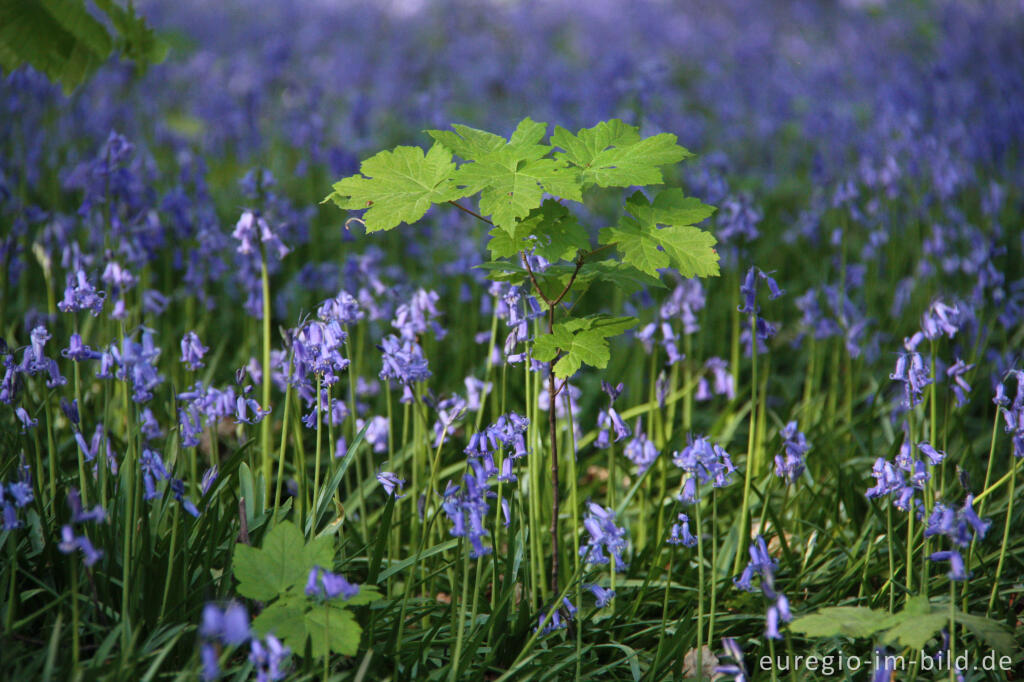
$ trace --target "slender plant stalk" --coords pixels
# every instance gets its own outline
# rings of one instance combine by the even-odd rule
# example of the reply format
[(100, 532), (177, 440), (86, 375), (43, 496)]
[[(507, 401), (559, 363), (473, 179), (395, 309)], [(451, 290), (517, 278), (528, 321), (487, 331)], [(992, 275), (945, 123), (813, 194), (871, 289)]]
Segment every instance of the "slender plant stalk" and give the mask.
[[(262, 408), (270, 411), (271, 395), (271, 305), (269, 275), (265, 248), (261, 241), (260, 246), (261, 276), (262, 309)], [(261, 419), (261, 459), (267, 494), (271, 493), (272, 468), (273, 460), (270, 439), (271, 431), (270, 414)]]
[(749, 507), (751, 484), (753, 476), (754, 454), (757, 425), (756, 417), (757, 407), (757, 369), (758, 359), (757, 354), (756, 313), (749, 316), (751, 332), (751, 387), (748, 444), (748, 450), (745, 469), (743, 494), (739, 522), (739, 536), (733, 568), (733, 574), (739, 573), (742, 561), (744, 544), (749, 541), (750, 533)]

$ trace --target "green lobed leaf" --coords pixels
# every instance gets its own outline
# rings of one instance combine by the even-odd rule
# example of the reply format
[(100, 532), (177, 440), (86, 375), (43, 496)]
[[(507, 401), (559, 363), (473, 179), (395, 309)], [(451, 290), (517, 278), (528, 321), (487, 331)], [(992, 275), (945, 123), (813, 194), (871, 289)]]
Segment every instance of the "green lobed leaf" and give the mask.
[(975, 636), (1000, 653), (1013, 656), (1021, 654), (1019, 645), (1015, 639), (1013, 633), (1009, 632), (1003, 624), (989, 618), (967, 614), (957, 610), (954, 615), (955, 621), (967, 627)]
[(497, 227), (488, 232), (491, 237), (488, 245), (492, 258), (508, 258), (517, 256), (522, 250), (532, 250), (549, 262), (560, 260), (574, 260), (579, 250), (589, 250), (590, 242), (586, 230), (569, 210), (555, 200), (547, 199), (540, 207), (533, 209), (523, 221), (516, 223), (513, 233)]
[(52, 81), (59, 82), (67, 95), (80, 84), (112, 53), (112, 43), (105, 27), (91, 15), (81, 0), (38, 0), (32, 3), (21, 0), (0, 0), (0, 65), (7, 74), (27, 63), (44, 73)]
[(684, 197), (679, 189), (661, 191), (652, 204), (638, 191), (627, 200), (627, 214), (620, 219), (618, 225), (602, 229), (598, 237), (601, 244), (614, 244), (626, 263), (655, 278), (661, 268), (674, 267), (683, 277), (700, 277), (719, 275), (718, 255), (713, 246), (717, 241), (712, 234), (689, 225), (710, 216), (714, 209), (694, 199)]
[(240, 543), (235, 546), (233, 565), (234, 572), (239, 581), (238, 592), (244, 596), (261, 601), (267, 601), (276, 597), (295, 584), (303, 584), (314, 565), (330, 566), (333, 559), (330, 537), (315, 541), (307, 547), (301, 532), (290, 520), (279, 523), (267, 533), (260, 550)]
[(664, 133), (645, 138), (640, 137), (638, 128), (624, 124), (620, 119), (613, 119), (581, 130), (574, 135), (564, 128), (557, 127), (551, 137), (551, 143), (565, 151), (556, 153), (555, 158), (582, 169), (582, 184), (596, 184), (602, 187), (623, 187), (659, 184), (664, 181), (660, 167), (675, 164), (693, 155), (678, 144), (676, 135)]
[(494, 140), (475, 137), (475, 146), (465, 139), (458, 144), (447, 137), (445, 144), (455, 144), (468, 153), (472, 151), (475, 155), (457, 169), (453, 177), (463, 196), (480, 193), (480, 212), (490, 216), (493, 223), (514, 238), (517, 222), (527, 217), (532, 210), (540, 206), (545, 192), (560, 197), (577, 201), (582, 200), (579, 172), (567, 166), (564, 162), (546, 157), (551, 151), (551, 146), (539, 144), (548, 126), (527, 118), (520, 123), (508, 142), (499, 147), (490, 148)]
[(366, 225), (367, 232), (389, 230), (404, 222), (410, 224), (420, 219), (433, 204), (446, 202), (464, 196), (451, 181), (456, 169), (451, 151), (441, 144), (434, 144), (425, 155), (420, 147), (400, 146), (380, 152), (362, 162), (359, 174), (345, 178), (333, 184), (334, 192), (324, 200), (331, 200), (341, 208), (352, 210), (368, 209), (362, 219)]
[(430, 130), (426, 131), (434, 140), (465, 160), (477, 159), (505, 145), (505, 139), (498, 135), (459, 124), (452, 124), (454, 131)]
[(884, 633), (882, 641), (888, 643), (893, 643), (899, 646), (919, 650), (923, 649), (927, 642), (948, 624), (948, 615), (937, 611), (926, 614), (908, 614), (904, 611), (894, 616), (899, 622)]
[(885, 611), (861, 607), (825, 607), (814, 613), (797, 618), (788, 625), (791, 631), (811, 637), (833, 637), (843, 635), (856, 638), (871, 637), (876, 633), (891, 627), (898, 622), (898, 617)]
[(616, 318), (604, 315), (598, 315), (582, 318), (576, 318), (554, 326), (551, 334), (542, 334), (535, 339), (533, 355), (536, 359), (543, 362), (554, 360), (560, 352), (565, 353), (555, 364), (553, 369), (557, 378), (566, 378), (576, 373), (583, 364), (604, 369), (610, 359), (610, 350), (607, 338), (617, 335), (637, 324), (637, 318)]
[[(332, 603), (324, 603), (316, 606), (305, 613), (301, 621), (310, 640), (313, 658), (322, 658), (327, 652), (327, 646), (333, 652), (348, 656), (355, 656), (363, 630), (349, 610)], [(304, 651), (305, 641), (302, 647)]]
[(271, 632), (294, 652), (300, 653), (304, 650), (306, 637), (306, 629), (304, 623), (304, 617), (306, 606), (305, 600), (297, 596), (291, 599), (281, 599), (266, 607), (253, 619), (252, 628), (261, 638)]

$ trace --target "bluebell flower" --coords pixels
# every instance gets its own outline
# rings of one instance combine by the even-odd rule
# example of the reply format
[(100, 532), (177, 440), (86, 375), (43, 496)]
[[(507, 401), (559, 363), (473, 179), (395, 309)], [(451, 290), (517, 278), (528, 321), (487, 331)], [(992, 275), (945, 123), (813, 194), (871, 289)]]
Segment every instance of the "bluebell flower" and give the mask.
[(209, 603), (204, 606), (198, 631), (201, 637), (211, 640), (216, 640), (228, 646), (237, 646), (246, 642), (251, 636), (249, 617), (246, 607), (239, 602), (231, 601), (224, 609), (213, 603)]
[(805, 468), (804, 457), (810, 446), (805, 437), (798, 429), (796, 420), (787, 423), (779, 433), (783, 440), (783, 454), (775, 455), (775, 474), (792, 485), (801, 476)]
[(70, 338), (68, 348), (61, 350), (61, 355), (66, 358), (76, 361), (98, 359), (102, 357), (102, 353), (94, 350), (83, 343), (81, 335), (77, 333), (73, 333)]
[[(568, 626), (568, 622), (574, 619), (577, 613), (577, 609), (567, 597), (563, 597), (562, 604), (553, 613), (551, 618), (548, 623), (541, 632), (542, 636), (560, 629), (564, 629)], [(547, 612), (545, 611), (538, 616), (538, 628), (544, 622)]]
[(947, 574), (948, 578), (953, 581), (964, 581), (969, 579), (970, 575), (967, 573), (962, 555), (957, 550), (945, 550), (932, 553), (928, 558), (933, 561), (950, 561), (950, 570)]
[(586, 563), (597, 565), (607, 564), (614, 558), (614, 570), (621, 572), (625, 570), (626, 565), (622, 555), (628, 546), (625, 536), (625, 529), (615, 524), (615, 511), (593, 502), (588, 502), (588, 512), (584, 518), (583, 525), (589, 536), (587, 541), (579, 550), (581, 556)]
[(930, 340), (935, 340), (944, 334), (949, 338), (953, 338), (959, 329), (961, 312), (958, 306), (949, 306), (940, 300), (935, 300), (922, 317), (921, 330), (925, 337)]
[(343, 576), (329, 572), (315, 565), (310, 571), (305, 589), (307, 596), (325, 600), (330, 600), (341, 596), (343, 601), (348, 601), (359, 593), (359, 586), (348, 582)]
[(694, 504), (698, 498), (698, 486), (711, 482), (715, 488), (725, 487), (731, 483), (731, 474), (736, 470), (728, 453), (719, 445), (702, 436), (692, 440), (683, 450), (675, 453), (672, 460), (675, 465), (690, 475), (684, 483), (683, 502)]
[(155, 498), (160, 497), (161, 493), (157, 491), (155, 485), (158, 480), (168, 480), (170, 476), (159, 453), (148, 448), (144, 448), (139, 460), (140, 467), (143, 473), (143, 480), (145, 492), (144, 499), (148, 501)]
[(62, 412), (73, 425), (77, 426), (80, 422), (80, 416), (77, 399), (73, 399), (70, 401), (62, 397), (60, 404)]
[(967, 394), (971, 392), (971, 387), (963, 377), (967, 373), (974, 368), (974, 365), (968, 365), (958, 358), (954, 364), (947, 368), (946, 375), (953, 380), (952, 388), (956, 401), (957, 407), (963, 407), (968, 401)]
[(196, 518), (201, 514), (195, 505), (186, 495), (186, 493), (184, 481), (172, 478), (170, 481), (170, 487), (175, 499), (187, 513)]
[(666, 542), (675, 545), (681, 544), (687, 547), (691, 547), (697, 545), (697, 539), (691, 532), (689, 526), (689, 518), (684, 512), (678, 515), (678, 522), (673, 524), (670, 530), (670, 534)]
[(378, 481), (384, 489), (388, 496), (395, 495), (397, 499), (405, 496), (401, 494), (402, 490), (406, 480), (399, 478), (396, 474), (389, 472), (382, 472), (375, 475)]
[(642, 475), (654, 462), (658, 458), (659, 452), (651, 440), (647, 438), (646, 434), (639, 430), (639, 425), (636, 436), (625, 446), (624, 451), (625, 456), (637, 466), (637, 471), (638, 475)]
[(767, 580), (771, 582), (777, 562), (769, 554), (763, 537), (758, 535), (753, 543), (748, 548), (750, 559), (740, 577), (734, 579), (734, 584), (740, 589), (750, 592), (756, 591), (751, 582), (755, 576), (761, 576), (762, 581)]
[(86, 535), (75, 536), (72, 525), (63, 525), (61, 531), (62, 540), (58, 544), (58, 550), (65, 554), (69, 554), (77, 550), (81, 550), (83, 557), (83, 563), (87, 566), (93, 566), (102, 556), (102, 551), (96, 550)]
[(769, 274), (752, 265), (748, 270), (741, 285), (740, 289), (742, 302), (738, 309), (740, 313), (757, 315), (760, 309), (756, 302), (758, 280), (764, 280), (769, 289), (769, 298), (773, 300), (783, 295), (785, 291), (779, 287), (776, 281)]
[(732, 659), (732, 663), (721, 665), (715, 668), (715, 675), (726, 675), (732, 677), (733, 682), (748, 682), (749, 678), (746, 670), (742, 651), (737, 641), (732, 638), (722, 638), (722, 645), (727, 658)]
[(20, 407), (15, 408), (15, 415), (22, 425), (22, 432), (25, 433), (30, 429), (36, 427), (38, 424), (38, 420), (32, 418), (25, 408), (18, 406)]
[(597, 608), (603, 608), (609, 604), (615, 596), (615, 591), (602, 587), (598, 584), (595, 583), (588, 586), (588, 588), (596, 598), (596, 604)]
[(197, 334), (193, 331), (189, 331), (183, 337), (181, 341), (181, 362), (187, 364), (189, 370), (194, 371), (204, 366), (202, 359), (210, 349), (202, 344)]
[(61, 312), (74, 312), (82, 310), (89, 310), (94, 316), (98, 316), (102, 309), (106, 295), (105, 292), (96, 290), (89, 282), (84, 270), (78, 269), (73, 274), (69, 272), (63, 299), (56, 305)]

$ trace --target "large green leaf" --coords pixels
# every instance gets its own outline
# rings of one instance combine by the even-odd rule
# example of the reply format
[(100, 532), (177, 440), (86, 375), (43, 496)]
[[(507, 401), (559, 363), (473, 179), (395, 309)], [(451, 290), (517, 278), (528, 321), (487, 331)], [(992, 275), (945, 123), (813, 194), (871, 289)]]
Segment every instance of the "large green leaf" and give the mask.
[[(560, 197), (577, 201), (582, 200), (578, 171), (567, 166), (564, 162), (546, 157), (551, 152), (551, 146), (540, 144), (547, 126), (527, 118), (521, 122), (506, 144), (495, 148), (492, 141), (484, 142), (477, 138), (472, 142), (463, 138), (460, 149), (478, 154), (460, 166), (454, 175), (454, 181), (461, 189), (463, 197), (480, 192), (480, 212), (491, 217), (494, 224), (514, 237), (517, 222), (527, 217), (533, 209), (540, 206), (545, 192)], [(443, 143), (460, 146), (450, 141)]]
[(626, 263), (656, 278), (660, 269), (672, 267), (685, 277), (703, 277), (719, 275), (718, 255), (713, 246), (717, 241), (712, 234), (691, 226), (711, 215), (714, 209), (694, 199), (684, 197), (679, 189), (661, 191), (652, 204), (638, 191), (627, 200), (627, 214), (620, 219), (618, 225), (602, 229), (598, 238), (601, 244), (614, 244)]
[(555, 157), (581, 169), (583, 184), (596, 184), (602, 187), (623, 187), (659, 184), (663, 182), (661, 167), (677, 163), (692, 155), (689, 151), (678, 145), (676, 135), (664, 133), (645, 138), (641, 137), (636, 127), (630, 126), (617, 119), (613, 119), (598, 124), (591, 128), (582, 129), (574, 135), (564, 128), (557, 127), (551, 137), (551, 144), (566, 151), (556, 153)]
[(286, 521), (279, 523), (267, 533), (260, 550), (244, 544), (236, 544), (233, 562), (234, 572), (239, 581), (238, 592), (244, 596), (261, 601), (267, 601), (278, 596), (293, 585), (304, 583), (313, 565), (330, 566), (333, 556), (330, 546), (330, 538), (326, 538), (327, 544), (317, 540), (307, 548), (302, 534), (292, 522)]
[(126, 9), (111, 0), (96, 0), (95, 5), (108, 16), (115, 32), (113, 40), (105, 27), (88, 9), (83, 0), (0, 0), (0, 68), (9, 73), (27, 63), (44, 73), (50, 80), (61, 84), (66, 95), (82, 83), (110, 56), (114, 49), (141, 67), (161, 61), (166, 53), (166, 44), (158, 38), (142, 17), (136, 15), (131, 5)]
[(855, 638), (871, 637), (876, 633), (891, 627), (898, 622), (898, 617), (885, 611), (861, 607), (825, 607), (814, 613), (797, 618), (790, 623), (789, 630), (812, 637), (833, 637), (843, 635)]
[(324, 200), (331, 200), (341, 208), (352, 210), (368, 209), (363, 217), (367, 232), (391, 229), (402, 223), (412, 223), (420, 219), (433, 204), (446, 202), (464, 196), (451, 181), (456, 168), (451, 151), (441, 144), (434, 144), (426, 154), (418, 147), (400, 146), (380, 152), (364, 161), (360, 167), (360, 174), (344, 178), (333, 185), (334, 192)]
[(307, 635), (310, 639), (313, 658), (322, 658), (327, 652), (327, 648), (336, 653), (353, 657), (357, 652), (362, 630), (352, 613), (347, 609), (331, 603), (317, 605), (305, 613), (302, 621)]

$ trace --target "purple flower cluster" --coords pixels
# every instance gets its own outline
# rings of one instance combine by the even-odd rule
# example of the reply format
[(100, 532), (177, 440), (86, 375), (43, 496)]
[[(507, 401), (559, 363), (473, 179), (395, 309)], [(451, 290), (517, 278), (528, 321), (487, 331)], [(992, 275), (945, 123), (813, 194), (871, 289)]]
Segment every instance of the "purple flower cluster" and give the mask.
[[(711, 357), (705, 363), (704, 367), (706, 372), (700, 376), (694, 396), (695, 400), (703, 402), (709, 400), (715, 395), (722, 395), (731, 401), (735, 396), (735, 379), (728, 369), (728, 361), (718, 357)], [(706, 371), (710, 372), (714, 384), (709, 383)]]
[(102, 506), (97, 505), (91, 510), (84, 510), (77, 489), (71, 488), (67, 496), (67, 502), (71, 512), (71, 523), (63, 525), (61, 531), (61, 540), (58, 544), (58, 549), (66, 555), (78, 550), (82, 552), (84, 565), (91, 567), (102, 557), (103, 552), (94, 548), (90, 540), (85, 534), (75, 535), (74, 525), (86, 522), (102, 522), (106, 520), (106, 514)]
[(802, 474), (805, 468), (805, 454), (811, 447), (803, 433), (798, 430), (798, 423), (794, 420), (787, 423), (780, 432), (783, 442), (783, 453), (775, 455), (775, 474), (790, 484), (794, 483)]
[[(495, 423), (472, 435), (464, 451), (470, 458), (471, 465), (480, 470), (484, 478), (495, 476), (498, 481), (513, 482), (517, 480), (513, 470), (515, 461), (527, 455), (526, 435), (530, 421), (512, 411), (506, 415), (501, 415)], [(497, 470), (493, 455), (500, 448), (504, 448), (501, 470)]]
[(1015, 377), (1017, 381), (1017, 389), (1012, 404), (1005, 394), (1005, 389), (1001, 381), (996, 385), (996, 395), (993, 400), (1002, 414), (1005, 425), (1004, 429), (1006, 433), (1011, 434), (1014, 456), (1019, 457), (1024, 457), (1024, 371), (1018, 370), (1011, 370), (1009, 374)]
[(638, 424), (636, 435), (626, 445), (624, 449), (624, 453), (627, 458), (637, 466), (637, 474), (642, 475), (656, 460), (660, 453), (653, 443), (641, 429)]
[(932, 477), (927, 467), (939, 465), (945, 457), (945, 453), (936, 449), (927, 442), (917, 443), (917, 449), (928, 462), (914, 458), (909, 435), (909, 427), (904, 423), (905, 437), (893, 462), (888, 461), (882, 457), (877, 458), (871, 470), (877, 484), (866, 491), (865, 496), (872, 499), (888, 495), (893, 497), (893, 505), (901, 511), (907, 512), (913, 510), (920, 519), (923, 513), (923, 502), (914, 497), (916, 491), (924, 491), (925, 483)]
[[(4, 376), (0, 381), (0, 403), (13, 404), (22, 385), (23, 378), (43, 373), (47, 375), (46, 387), (51, 389), (66, 385), (68, 380), (61, 374), (56, 361), (44, 353), (46, 342), (52, 337), (44, 326), (37, 326), (30, 332), (30, 345), (22, 349), (22, 362), (16, 362), (14, 353), (6, 353), (6, 346), (0, 353), (3, 357)], [(31, 419), (25, 409), (17, 408), (16, 413), (25, 428), (35, 427), (35, 420)]]
[(693, 504), (699, 501), (699, 486), (711, 482), (715, 488), (725, 487), (731, 483), (731, 474), (736, 470), (728, 453), (719, 445), (702, 436), (692, 440), (688, 446), (674, 454), (673, 463), (687, 474), (680, 497), (685, 504)]
[(943, 536), (949, 539), (956, 549), (933, 552), (929, 557), (933, 561), (950, 561), (949, 579), (959, 581), (966, 580), (970, 577), (965, 568), (964, 560), (959, 550), (969, 546), (975, 535), (980, 539), (984, 538), (991, 524), (989, 520), (980, 518), (973, 508), (974, 494), (968, 494), (961, 509), (957, 511), (941, 502), (936, 502), (924, 532), (924, 537)]
[[(575, 619), (578, 610), (567, 597), (563, 597), (561, 605), (553, 611), (551, 618), (540, 634), (545, 635), (558, 630), (567, 628), (569, 621)], [(547, 613), (546, 609), (538, 617), (538, 628), (543, 624)]]
[(620, 572), (626, 570), (626, 564), (622, 556), (627, 547), (627, 541), (625, 535), (625, 529), (616, 525), (615, 520), (615, 511), (591, 501), (587, 505), (587, 513), (584, 518), (583, 524), (588, 536), (587, 542), (579, 548), (580, 555), (586, 563), (597, 565), (607, 564), (614, 558), (614, 570)]
[(470, 471), (463, 476), (463, 485), (459, 486), (449, 481), (442, 497), (442, 508), (453, 525), (449, 533), (454, 537), (467, 537), (471, 545), (470, 558), (478, 558), (491, 553), (492, 549), (484, 545), (482, 541), (489, 533), (484, 524), (490, 508), (488, 500), (497, 497), (496, 493), (489, 490), (488, 477), (480, 463), (470, 459)]
[(754, 543), (750, 545), (748, 549), (750, 560), (739, 578), (734, 578), (735, 585), (740, 589), (750, 592), (755, 592), (752, 581), (755, 576), (760, 576), (761, 591), (771, 603), (766, 614), (766, 627), (765, 636), (772, 639), (783, 639), (778, 629), (779, 622), (790, 622), (792, 618), (787, 597), (775, 589), (775, 570), (777, 565), (774, 559), (769, 554), (763, 537), (759, 534)]
[(12, 531), (22, 526), (23, 522), (18, 518), (17, 510), (29, 504), (34, 498), (30, 481), (28, 467), (23, 465), (19, 467), (20, 480), (7, 484), (0, 483), (0, 512), (2, 516), (0, 520), (0, 530)]
[(624, 389), (624, 384), (621, 383), (614, 387), (607, 382), (602, 381), (601, 385), (604, 392), (608, 394), (610, 400), (608, 409), (599, 411), (597, 425), (599, 430), (595, 443), (595, 447), (603, 449), (610, 447), (612, 442), (610, 438), (609, 429), (613, 430), (615, 435), (614, 443), (631, 436), (631, 429), (622, 419), (614, 407), (614, 402)]
[(673, 524), (670, 530), (670, 534), (666, 542), (670, 544), (677, 545), (681, 544), (687, 547), (691, 547), (696, 545), (698, 541), (696, 537), (692, 533), (689, 526), (689, 517), (684, 513), (678, 513), (677, 522)]

